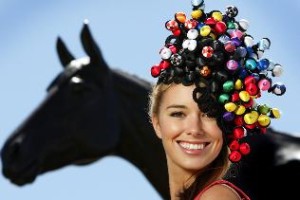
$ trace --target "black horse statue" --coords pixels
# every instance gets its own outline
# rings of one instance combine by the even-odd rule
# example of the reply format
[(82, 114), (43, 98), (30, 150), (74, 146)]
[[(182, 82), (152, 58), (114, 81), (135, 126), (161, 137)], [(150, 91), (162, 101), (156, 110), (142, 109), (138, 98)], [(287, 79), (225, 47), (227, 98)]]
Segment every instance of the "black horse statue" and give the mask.
[[(135, 76), (116, 70), (110, 69), (104, 60), (98, 47), (92, 37), (87, 24), (84, 24), (81, 34), (82, 46), (89, 57), (78, 59), (74, 58), (59, 37), (57, 41), (57, 51), (64, 70), (57, 76), (47, 89), (47, 95), (44, 101), (6, 141), (1, 151), (2, 168), (3, 175), (13, 183), (20, 186), (33, 182), (38, 175), (64, 167), (71, 164), (84, 165), (91, 163), (107, 155), (117, 155), (129, 161), (140, 170), (159, 193), (163, 199), (169, 199), (167, 171), (165, 156), (161, 143), (156, 136), (147, 116), (148, 94), (151, 88), (151, 84)], [(278, 199), (281, 195), (285, 199), (290, 199), (298, 196), (298, 184), (292, 184), (291, 180), (300, 179), (300, 159), (292, 154), (300, 151), (300, 139), (288, 134), (269, 129), (267, 134), (255, 136), (249, 139), (253, 152), (238, 166), (228, 175), (229, 179), (245, 190), (254, 199)]]

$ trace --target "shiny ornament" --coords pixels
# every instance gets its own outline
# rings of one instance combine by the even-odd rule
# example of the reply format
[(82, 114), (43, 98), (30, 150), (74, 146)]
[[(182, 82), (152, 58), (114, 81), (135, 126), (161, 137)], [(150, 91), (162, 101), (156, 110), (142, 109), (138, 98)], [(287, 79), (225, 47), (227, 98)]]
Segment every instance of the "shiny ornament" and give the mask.
[(161, 58), (166, 60), (170, 58), (172, 54), (172, 52), (169, 48), (165, 47), (163, 47), (160, 51), (159, 53), (161, 57)]
[(198, 30), (194, 29), (190, 29), (187, 34), (188, 39), (192, 39), (192, 40), (196, 39), (199, 35), (199, 34)]
[(159, 76), (161, 71), (161, 69), (159, 65), (155, 65), (151, 67), (151, 75), (155, 78)]
[(234, 163), (239, 162), (241, 160), (242, 156), (240, 152), (238, 151), (232, 151), (229, 155), (229, 160)]
[(214, 29), (215, 33), (220, 34), (221, 34), (225, 33), (227, 28), (226, 24), (222, 21), (219, 21), (215, 24)]
[(241, 143), (239, 147), (239, 150), (242, 155), (246, 155), (249, 154), (251, 149), (249, 144), (247, 143)]
[(224, 104), (228, 102), (230, 98), (228, 94), (221, 94), (218, 99), (218, 102), (222, 104)]
[(182, 23), (185, 23), (186, 19), (186, 16), (184, 12), (178, 12), (175, 14), (175, 18), (178, 22)]
[(232, 41), (229, 41), (225, 43), (224, 47), (227, 52), (234, 52), (236, 49), (236, 47)]
[(249, 23), (246, 19), (242, 19), (238, 22), (240, 29), (241, 27), (242, 31), (247, 31), (249, 27)]
[(176, 29), (172, 31), (173, 35), (176, 36), (180, 36), (181, 34), (181, 30), (180, 29)]
[(270, 80), (269, 80), (265, 78), (263, 79), (262, 79), (258, 82), (258, 86), (260, 90), (265, 91), (269, 90), (270, 86), (271, 88), (271, 84)]
[(257, 122), (257, 120), (259, 116), (257, 112), (255, 111), (251, 111), (251, 112), (244, 115), (244, 119), (245, 123), (251, 125)]
[(200, 71), (200, 74), (204, 77), (206, 77), (210, 75), (211, 73), (211, 69), (210, 71), (209, 67), (205, 66), (204, 65)]
[(235, 46), (237, 47), (241, 45), (242, 43), (240, 39), (236, 38), (232, 38), (231, 41), (234, 45)]
[(258, 70), (263, 71), (263, 70), (267, 70), (269, 66), (269, 62), (270, 63), (268, 59), (262, 59), (258, 61), (258, 67), (257, 65)]
[(243, 35), (243, 32), (239, 31), (241, 30), (236, 29), (230, 32), (231, 39), (232, 38), (234, 38), (241, 39)]
[(248, 92), (246, 91), (241, 91), (240, 93), (239, 91), (239, 96), (242, 101), (244, 102), (248, 102), (250, 99), (251, 98)]
[(162, 61), (161, 61), (160, 65), (159, 65), (162, 70), (166, 70), (168, 67), (169, 69), (170, 63), (171, 62), (164, 60)]
[(196, 27), (198, 23), (196, 20), (192, 19), (189, 19), (185, 21), (185, 28), (188, 29), (192, 29), (196, 28)]
[(191, 13), (191, 17), (196, 20), (200, 19), (202, 17), (203, 13), (203, 11), (199, 9), (195, 10), (194, 9)]
[(237, 54), (239, 58), (243, 58), (246, 57), (247, 53), (247, 51), (245, 47), (240, 46), (236, 48), (236, 56)]
[(234, 111), (236, 115), (243, 115), (244, 114), (246, 110), (245, 106), (241, 105), (238, 105), (236, 110)]
[(234, 139), (240, 139), (246, 136), (247, 135), (247, 131), (244, 127), (240, 126), (241, 127), (235, 127), (233, 130), (233, 135)]
[(206, 46), (204, 47), (203, 47), (202, 51), (202, 55), (207, 58), (211, 58), (214, 52), (214, 49), (210, 46)]
[(225, 13), (226, 11), (226, 15), (228, 15), (228, 17), (233, 18), (237, 16), (238, 15), (238, 11), (237, 7), (230, 5), (231, 6), (227, 6)]
[(197, 47), (197, 41), (195, 40), (188, 39), (184, 41), (183, 44), (183, 48), (187, 48), (189, 51), (194, 51)]
[(231, 102), (238, 102), (240, 100), (239, 93), (238, 92), (234, 92), (231, 96)]
[(275, 84), (270, 88), (271, 92), (278, 96), (280, 96), (284, 94), (285, 94), (286, 90), (286, 88), (284, 84), (280, 83), (277, 83)]
[(244, 38), (244, 43), (246, 46), (247, 47), (252, 47), (254, 44), (254, 40), (252, 36), (246, 35)]
[(234, 151), (239, 150), (240, 146), (239, 142), (236, 140), (234, 140), (228, 145), (231, 151)]
[(253, 83), (248, 83), (250, 84), (246, 84), (245, 90), (252, 96), (255, 96), (259, 93), (259, 89), (257, 85)]
[(258, 44), (258, 49), (264, 51), (270, 48), (271, 42), (268, 38), (264, 38), (260, 40)]
[(234, 22), (229, 21), (228, 23), (227, 21), (227, 28), (230, 29), (236, 29), (236, 26)]
[(258, 122), (260, 126), (265, 127), (269, 126), (271, 122), (269, 117), (267, 115), (261, 114), (258, 118)]
[(253, 59), (247, 59), (245, 63), (245, 66), (247, 69), (252, 71), (256, 69), (257, 65), (257, 62)]
[(225, 112), (223, 115), (223, 119), (228, 122), (231, 121), (233, 121), (235, 117), (235, 115), (231, 112)]
[(212, 26), (216, 24), (217, 22), (214, 18), (210, 17), (208, 18), (203, 22), (207, 25), (208, 25)]
[(176, 46), (172, 45), (171, 44), (168, 48), (170, 49), (173, 54), (177, 53), (177, 49)]
[(242, 126), (244, 123), (243, 116), (236, 116), (234, 120), (234, 124), (237, 126)]
[(237, 61), (233, 60), (228, 60), (226, 64), (227, 69), (231, 71), (236, 71), (238, 69), (239, 65)]
[(236, 104), (232, 102), (229, 102), (224, 105), (225, 110), (229, 112), (233, 112), (237, 109), (237, 105)]
[(271, 110), (268, 106), (264, 104), (265, 105), (259, 105), (258, 108), (258, 112), (265, 115), (268, 113), (269, 113), (270, 109)]
[(229, 92), (233, 90), (234, 88), (234, 82), (230, 80), (226, 81), (223, 85), (223, 91), (225, 92)]
[(211, 30), (210, 26), (206, 25), (204, 25), (200, 30), (200, 35), (204, 37), (210, 34)]
[(223, 17), (222, 13), (220, 11), (216, 11), (212, 13), (211, 16), (217, 21), (222, 21)]
[(166, 22), (165, 25), (166, 29), (172, 31), (177, 30), (175, 29), (179, 29), (179, 27), (178, 23), (174, 20), (170, 20)]
[(229, 36), (225, 35), (223, 35), (219, 37), (218, 40), (219, 41), (224, 44), (228, 42), (229, 40), (230, 42), (230, 40)]
[(273, 70), (272, 71), (272, 75), (275, 77), (280, 77), (283, 73), (283, 67), (279, 64), (275, 64)]
[(182, 56), (178, 54), (173, 54), (170, 59), (172, 65), (177, 66), (178, 66), (182, 65), (183, 61)]
[(204, 0), (193, 0), (191, 1), (192, 5), (192, 6), (196, 7), (201, 6), (204, 4)]
[(270, 113), (270, 117), (278, 119), (278, 117), (279, 119), (281, 115), (279, 109), (275, 108), (272, 108)]
[(243, 83), (241, 79), (237, 79), (234, 86), (235, 86), (235, 90), (241, 90), (243, 87)]

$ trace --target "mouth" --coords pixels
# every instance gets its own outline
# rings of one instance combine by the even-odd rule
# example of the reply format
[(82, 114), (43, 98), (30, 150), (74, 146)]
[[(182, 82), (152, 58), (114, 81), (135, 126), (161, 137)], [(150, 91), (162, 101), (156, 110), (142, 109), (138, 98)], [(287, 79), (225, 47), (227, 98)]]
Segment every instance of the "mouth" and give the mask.
[(183, 151), (189, 154), (198, 154), (202, 152), (210, 143), (208, 142), (191, 142), (183, 141), (179, 141), (177, 142)]
[(35, 179), (38, 173), (38, 170), (35, 162), (33, 162), (29, 164), (21, 169), (16, 168), (12, 166), (8, 167), (3, 167), (2, 171), (4, 176), (10, 180), (13, 184), (20, 186), (22, 186), (29, 183), (32, 183)]

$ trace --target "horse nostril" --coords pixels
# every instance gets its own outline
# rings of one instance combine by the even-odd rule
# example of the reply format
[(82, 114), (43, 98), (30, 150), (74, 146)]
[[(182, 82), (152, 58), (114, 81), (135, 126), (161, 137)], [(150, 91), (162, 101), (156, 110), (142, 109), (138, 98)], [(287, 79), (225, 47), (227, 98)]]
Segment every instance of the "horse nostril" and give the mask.
[(15, 158), (17, 158), (20, 151), (20, 148), (22, 141), (23, 143), (24, 137), (23, 135), (20, 135), (15, 138), (14, 139), (8, 147), (7, 152), (7, 156), (6, 154), (8, 161), (12, 161), (17, 159)]

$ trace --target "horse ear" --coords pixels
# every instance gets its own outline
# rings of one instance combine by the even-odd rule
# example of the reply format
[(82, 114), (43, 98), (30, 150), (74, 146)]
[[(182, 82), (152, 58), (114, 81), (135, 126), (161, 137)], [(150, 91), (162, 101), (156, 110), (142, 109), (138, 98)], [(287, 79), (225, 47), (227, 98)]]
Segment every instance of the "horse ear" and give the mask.
[(56, 44), (56, 48), (59, 58), (60, 61), (63, 67), (66, 67), (71, 61), (75, 59), (71, 53), (69, 51), (64, 43), (60, 37), (58, 37), (57, 40)]
[(99, 64), (103, 69), (103, 67), (107, 69), (108, 69), (108, 66), (103, 58), (102, 54), (98, 46), (95, 42), (89, 29), (87, 20), (86, 22), (85, 20), (81, 33), (81, 39), (83, 47), (85, 51), (90, 58), (90, 62)]

